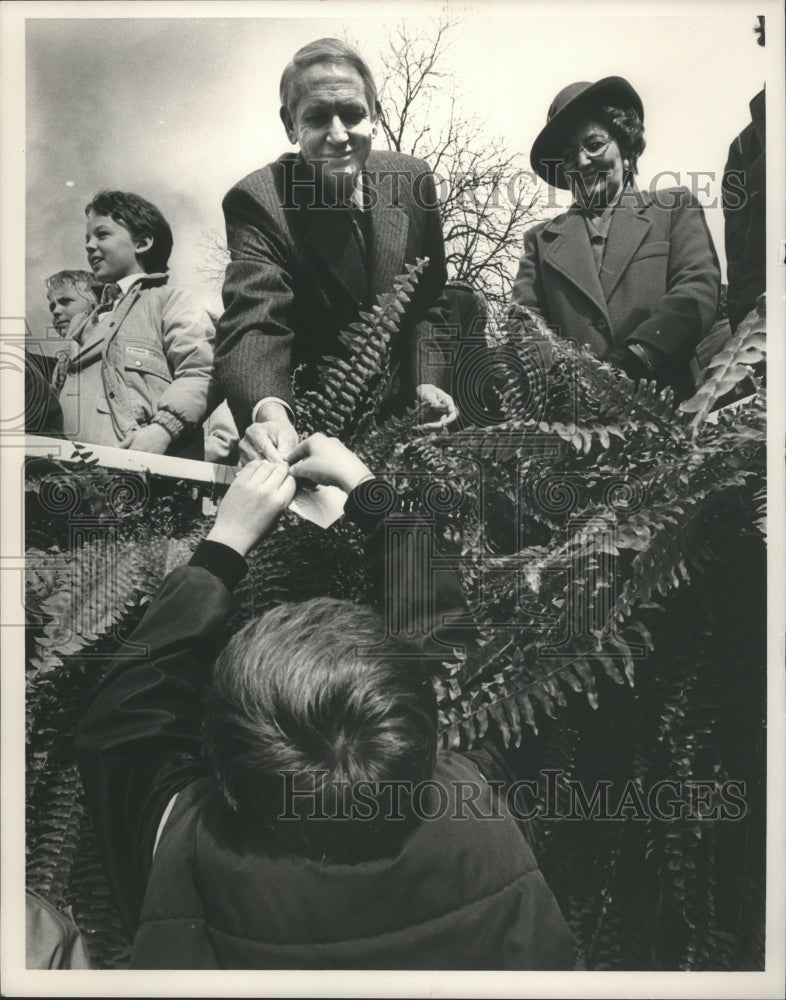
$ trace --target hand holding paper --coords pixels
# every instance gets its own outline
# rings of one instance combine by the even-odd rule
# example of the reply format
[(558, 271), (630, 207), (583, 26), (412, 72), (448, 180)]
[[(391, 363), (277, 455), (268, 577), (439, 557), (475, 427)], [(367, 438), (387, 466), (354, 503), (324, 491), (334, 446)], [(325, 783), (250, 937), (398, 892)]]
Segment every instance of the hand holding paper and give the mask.
[(362, 480), (372, 478), (373, 474), (363, 462), (338, 439), (329, 437), (321, 433), (315, 433), (295, 447), (288, 457), (291, 474), (298, 480), (304, 480), (312, 484), (337, 487), (349, 494)]
[(243, 556), (263, 537), (269, 532), (282, 512), (292, 501), (296, 487), (287, 465), (257, 458), (243, 467), (237, 475), (220, 504), (215, 523), (207, 536), (208, 540), (222, 543), (232, 548)]

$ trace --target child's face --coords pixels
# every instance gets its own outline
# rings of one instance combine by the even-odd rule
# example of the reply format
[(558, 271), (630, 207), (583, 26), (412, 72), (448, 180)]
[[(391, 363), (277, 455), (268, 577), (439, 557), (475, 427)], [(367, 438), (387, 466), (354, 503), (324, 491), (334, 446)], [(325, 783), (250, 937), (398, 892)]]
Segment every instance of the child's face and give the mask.
[(97, 279), (104, 283), (114, 282), (126, 276), (144, 271), (144, 267), (138, 255), (151, 247), (153, 241), (148, 237), (136, 240), (123, 225), (109, 216), (97, 215), (91, 211), (87, 216), (86, 239), (86, 250), (89, 264)]
[(65, 284), (56, 290), (48, 292), (49, 309), (55, 329), (61, 337), (65, 336), (72, 318), (92, 308), (96, 303), (95, 298), (85, 289), (81, 289), (73, 284)]

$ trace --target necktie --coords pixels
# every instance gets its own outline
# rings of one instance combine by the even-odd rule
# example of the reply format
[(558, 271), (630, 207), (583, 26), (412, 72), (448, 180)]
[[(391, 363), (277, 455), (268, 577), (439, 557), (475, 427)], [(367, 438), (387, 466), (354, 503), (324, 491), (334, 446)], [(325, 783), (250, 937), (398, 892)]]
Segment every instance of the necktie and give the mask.
[(367, 249), (362, 217), (363, 213), (355, 206), (350, 206), (350, 216), (355, 240), (362, 259), (365, 264), (367, 255)]

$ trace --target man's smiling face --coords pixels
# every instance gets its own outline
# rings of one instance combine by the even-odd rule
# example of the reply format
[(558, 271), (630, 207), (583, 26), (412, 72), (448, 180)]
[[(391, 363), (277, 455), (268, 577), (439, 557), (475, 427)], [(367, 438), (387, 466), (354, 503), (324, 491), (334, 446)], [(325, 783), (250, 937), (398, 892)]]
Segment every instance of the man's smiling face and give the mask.
[(327, 63), (309, 65), (298, 74), (289, 108), (282, 109), (281, 115), (290, 141), (299, 144), (303, 159), (315, 166), (325, 183), (331, 185), (341, 197), (347, 197), (351, 190), (351, 182), (365, 164), (371, 149), (375, 116), (361, 76), (354, 68), (340, 63)]

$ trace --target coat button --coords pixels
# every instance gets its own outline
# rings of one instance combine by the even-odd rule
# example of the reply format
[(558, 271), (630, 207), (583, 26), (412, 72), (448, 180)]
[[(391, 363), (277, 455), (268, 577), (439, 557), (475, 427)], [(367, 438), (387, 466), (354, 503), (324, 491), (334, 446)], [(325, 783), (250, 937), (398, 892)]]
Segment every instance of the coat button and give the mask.
[(142, 366), (142, 362), (138, 360), (135, 363), (136, 367), (140, 367)]
[(608, 328), (608, 324), (605, 319), (601, 318), (596, 322), (596, 328), (600, 331), (604, 331)]

